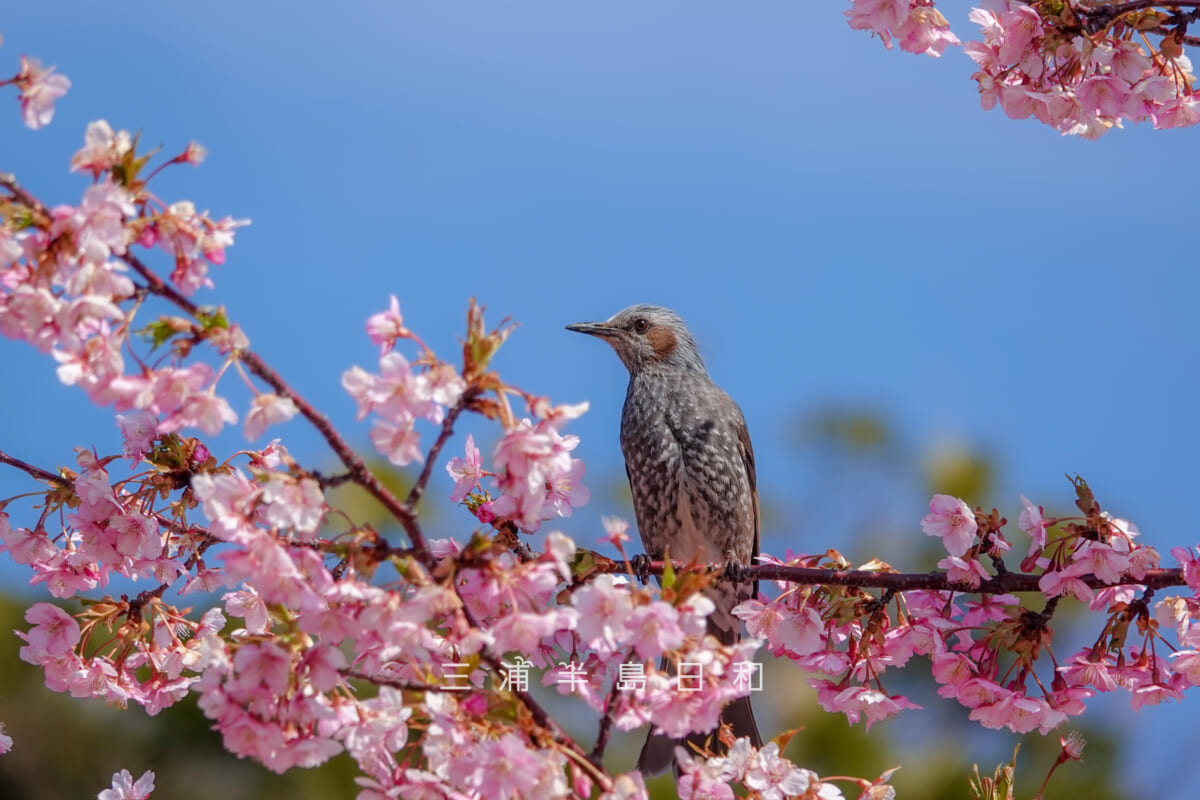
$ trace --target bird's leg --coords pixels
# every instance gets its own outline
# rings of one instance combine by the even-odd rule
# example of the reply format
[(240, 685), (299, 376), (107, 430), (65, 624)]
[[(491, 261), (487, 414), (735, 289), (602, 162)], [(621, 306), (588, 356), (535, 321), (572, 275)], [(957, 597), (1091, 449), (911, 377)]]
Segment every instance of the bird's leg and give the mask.
[(725, 579), (737, 584), (743, 583), (748, 580), (746, 576), (747, 565), (738, 562), (732, 550), (725, 553), (725, 562), (724, 569), (722, 574)]
[(642, 553), (634, 555), (630, 561), (633, 574), (643, 586), (647, 584), (650, 576), (650, 569), (653, 559), (649, 554)]

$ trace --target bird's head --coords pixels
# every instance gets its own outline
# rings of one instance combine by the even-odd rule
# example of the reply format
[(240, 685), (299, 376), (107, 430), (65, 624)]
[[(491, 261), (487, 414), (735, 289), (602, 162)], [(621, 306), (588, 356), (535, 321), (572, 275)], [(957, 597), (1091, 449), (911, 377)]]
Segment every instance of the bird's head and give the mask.
[(669, 309), (657, 306), (642, 304), (624, 309), (603, 322), (570, 324), (565, 327), (569, 330), (596, 336), (608, 342), (632, 375), (644, 370), (662, 370), (679, 369), (706, 372), (694, 339), (681, 318)]

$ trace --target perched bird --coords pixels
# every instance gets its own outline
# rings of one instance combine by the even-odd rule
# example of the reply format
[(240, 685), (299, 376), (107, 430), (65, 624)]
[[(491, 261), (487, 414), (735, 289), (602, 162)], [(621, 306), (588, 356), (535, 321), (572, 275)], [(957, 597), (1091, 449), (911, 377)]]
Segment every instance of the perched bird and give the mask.
[[(632, 493), (638, 529), (648, 556), (690, 562), (752, 564), (759, 551), (759, 518), (754, 457), (745, 419), (737, 404), (711, 380), (689, 329), (674, 311), (653, 305), (634, 305), (601, 322), (570, 324), (566, 329), (599, 337), (610, 344), (631, 375), (622, 414), (620, 440)], [(756, 594), (754, 582), (733, 584), (723, 580), (706, 592), (716, 606), (709, 620), (709, 631), (724, 644), (734, 644), (741, 636), (741, 621), (732, 614), (733, 607)], [(637, 763), (643, 774), (658, 774), (673, 766), (676, 741), (651, 731)], [(720, 721), (730, 724), (735, 737), (749, 737), (756, 748), (762, 745), (748, 696), (725, 707)], [(703, 743), (710, 735), (694, 734), (688, 741)]]

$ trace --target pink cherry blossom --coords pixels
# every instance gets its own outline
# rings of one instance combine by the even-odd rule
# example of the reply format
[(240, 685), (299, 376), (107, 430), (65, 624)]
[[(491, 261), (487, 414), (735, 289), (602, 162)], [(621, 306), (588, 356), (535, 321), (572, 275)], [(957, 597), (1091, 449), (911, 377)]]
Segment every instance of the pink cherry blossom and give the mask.
[(175, 258), (175, 268), (169, 277), (184, 295), (191, 295), (204, 286), (210, 288), (214, 285), (208, 275), (208, 265), (224, 264), (226, 249), (233, 244), (236, 229), (250, 224), (248, 220), (236, 220), (229, 217), (214, 222), (206, 212), (198, 212), (191, 201), (181, 201), (171, 204), (153, 220), (153, 241)]
[(851, 28), (857, 30), (869, 30), (880, 37), (885, 47), (891, 48), (891, 39), (890, 32), (898, 28), (907, 21), (912, 3), (908, 0), (851, 0), (852, 7), (849, 11), (843, 12), (848, 19)]
[(267, 632), (270, 625), (270, 616), (266, 605), (256, 590), (250, 584), (244, 584), (245, 588), (241, 590), (223, 595), (222, 599), (225, 603), (225, 609), (232, 616), (243, 618), (246, 630), (253, 634), (262, 634)]
[(113, 255), (123, 254), (131, 240), (130, 232), (125, 225), (125, 220), (135, 215), (136, 211), (129, 191), (107, 179), (86, 189), (80, 204), (75, 210), (64, 206), (54, 210), (55, 221), (51, 229), (53, 236), (67, 231), (72, 234), (81, 259), (86, 262), (101, 263)]
[(22, 636), (28, 644), (21, 649), (21, 658), (27, 661), (45, 656), (59, 656), (73, 652), (81, 637), (80, 629), (76, 619), (62, 609), (49, 603), (38, 603), (31, 607), (24, 616), (25, 620), (35, 626)]
[(949, 556), (937, 562), (939, 568), (946, 570), (947, 580), (956, 583), (961, 583), (974, 588), (978, 588), (982, 581), (990, 580), (991, 576), (985, 567), (977, 558), (965, 559), (953, 556)]
[(1093, 590), (1083, 581), (1082, 577), (1091, 573), (1086, 562), (1076, 562), (1063, 569), (1048, 571), (1039, 579), (1038, 588), (1048, 597), (1055, 597), (1061, 595), (1070, 595), (1084, 602), (1090, 602), (1094, 594)]
[(420, 446), (420, 436), (412, 427), (412, 421), (399, 425), (379, 420), (373, 425), (369, 437), (374, 447), (392, 463), (398, 466), (404, 466), (410, 463), (424, 461), (424, 456)]
[(634, 609), (626, 624), (622, 642), (632, 646), (642, 658), (652, 658), (662, 653), (676, 649), (683, 644), (684, 635), (679, 623), (679, 612), (672, 606), (663, 602), (654, 602)]
[(577, 632), (588, 648), (598, 650), (602, 653), (612, 653), (625, 643), (625, 628), (633, 612), (633, 606), (628, 584), (618, 584), (611, 574), (602, 574), (572, 594), (572, 604), (578, 612)]
[(564, 473), (560, 473), (550, 482), (545, 501), (541, 510), (541, 515), (544, 520), (550, 519), (556, 516), (570, 517), (574, 508), (587, 504), (590, 498), (589, 490), (583, 485), (582, 480), (586, 469), (582, 460), (572, 458), (570, 468)]
[(573, 507), (588, 502), (588, 492), (579, 481), (582, 473), (582, 467), (569, 454), (578, 444), (578, 437), (571, 435), (563, 436), (549, 420), (542, 420), (536, 426), (527, 418), (507, 431), (496, 447), (493, 460), (497, 469), (497, 479), (503, 495), (492, 504), (491, 510), (497, 515), (511, 518), (524, 530), (533, 531), (555, 514), (568, 515)]
[[(839, 691), (828, 681), (813, 679), (809, 683), (819, 689), (818, 702), (827, 711), (844, 713), (851, 724), (856, 724), (862, 716), (866, 716), (866, 726), (868, 730), (876, 722), (888, 719), (904, 709), (915, 709), (920, 707), (901, 695), (889, 696), (877, 690), (864, 686), (851, 685)], [(823, 687), (827, 687), (832, 694), (819, 691)]]
[(1175, 547), (1170, 551), (1180, 564), (1185, 582), (1193, 591), (1200, 592), (1200, 560), (1197, 556), (1195, 548)]
[(1120, 552), (1113, 546), (1096, 541), (1084, 541), (1075, 552), (1073, 556), (1073, 563), (1082, 565), (1086, 572), (1080, 574), (1092, 574), (1099, 578), (1106, 583), (1116, 583), (1131, 566), (1130, 558), (1126, 553)]
[(782, 757), (777, 742), (770, 742), (750, 757), (742, 780), (747, 789), (758, 792), (762, 800), (779, 800), (807, 793), (815, 775), (810, 771), (801, 769)]
[(1020, 514), (1018, 522), (1020, 529), (1032, 538), (1030, 553), (1032, 554), (1045, 548), (1046, 544), (1046, 530), (1047, 524), (1043, 517), (1043, 510), (1041, 506), (1036, 506), (1023, 495), (1021, 495), (1022, 510)]
[(754, 599), (745, 601), (734, 608), (733, 614), (746, 622), (748, 632), (753, 636), (767, 639), (774, 655), (786, 654), (793, 658), (810, 655), (826, 647), (824, 624), (818, 609), (811, 605), (795, 606), (797, 595), (793, 593), (785, 597), (766, 603)]
[(893, 36), (899, 41), (900, 48), (907, 52), (940, 57), (947, 46), (960, 44), (960, 40), (951, 32), (947, 21), (930, 0), (851, 0), (852, 8), (844, 13), (851, 28), (857, 30), (868, 30), (879, 37), (884, 46), (891, 49)]
[(309, 541), (317, 531), (326, 511), (324, 493), (316, 480), (308, 477), (297, 479), (287, 475), (275, 474), (260, 482), (261, 494), (261, 518), (270, 525), (297, 534), (299, 539)]
[(142, 409), (133, 411), (128, 414), (116, 416), (117, 422), (124, 440), (124, 449), (125, 457), (136, 461), (152, 449), (154, 440), (158, 434), (158, 420), (155, 414), (147, 410)]
[(901, 26), (892, 31), (899, 41), (900, 49), (910, 53), (940, 57), (947, 47), (960, 45), (962, 41), (949, 30), (949, 25), (945, 17), (931, 5), (914, 4), (907, 19)]
[(951, 556), (962, 557), (975, 541), (978, 529), (974, 514), (964, 501), (948, 495), (940, 494), (934, 496), (930, 503), (930, 513), (920, 522), (925, 535), (941, 537), (944, 545)]
[(1068, 663), (1058, 669), (1068, 684), (1081, 685), (1088, 685), (1102, 692), (1115, 691), (1119, 685), (1115, 669), (1115, 662), (1107, 655), (1095, 655), (1087, 651), (1082, 651), (1074, 656)]
[(442, 407), (433, 401), (428, 381), (423, 375), (414, 371), (408, 361), (399, 352), (389, 352), (382, 356), (379, 361), (380, 373), (374, 379), (368, 392), (368, 397), (374, 409), (385, 419), (399, 421), (409, 421), (419, 418), (425, 418), (436, 424), (440, 424), (444, 415)]
[(16, 79), (17, 84), (21, 91), (20, 100), (23, 120), (26, 126), (32, 129), (38, 129), (50, 123), (55, 113), (54, 103), (65, 94), (72, 84), (66, 76), (54, 73), (55, 67), (43, 68), (39, 59), (21, 56), (21, 69)]
[(626, 519), (612, 516), (601, 516), (601, 522), (606, 534), (599, 540), (604, 543), (609, 543), (622, 552), (624, 543), (632, 540), (628, 533), (629, 523)]
[(282, 397), (274, 393), (262, 393), (255, 396), (252, 406), (245, 419), (243, 432), (246, 438), (251, 441), (256, 440), (262, 436), (268, 426), (282, 423), (294, 417), (299, 410), (292, 399), (287, 397)]
[(168, 416), (161, 424), (160, 429), (166, 431), (174, 431), (189, 427), (196, 427), (209, 436), (218, 435), (226, 423), (233, 424), (237, 422), (239, 416), (232, 409), (227, 400), (217, 395), (214, 386), (207, 391), (197, 392), (186, 399), (178, 410)]
[(482, 466), (479, 449), (475, 445), (473, 435), (468, 435), (466, 440), (464, 457), (455, 457), (451, 459), (446, 468), (449, 475), (456, 482), (449, 498), (452, 502), (459, 503), (472, 491), (477, 487), (484, 473)]
[(7, 514), (0, 512), (0, 550), (8, 552), (14, 563), (25, 565), (34, 565), (47, 562), (59, 551), (50, 540), (45, 531), (33, 531), (26, 528), (12, 528)]
[(381, 352), (385, 353), (393, 348), (398, 339), (410, 337), (411, 333), (403, 324), (403, 319), (396, 296), (391, 294), (389, 309), (371, 316), (366, 323), (366, 330), (371, 341), (381, 346)]
[(85, 133), (85, 147), (77, 152), (71, 159), (71, 170), (89, 172), (95, 179), (119, 163), (132, 148), (132, 141), (129, 132), (124, 130), (115, 133), (107, 121), (98, 120), (88, 124)]
[(201, 165), (207, 157), (209, 151), (204, 146), (194, 141), (190, 141), (186, 147), (184, 153), (178, 158), (181, 162), (196, 166)]
[(567, 620), (573, 619), (573, 615), (565, 615), (566, 608), (545, 613), (519, 612), (501, 617), (490, 629), (497, 651), (502, 652), (517, 652), (534, 659), (535, 663), (541, 663), (542, 659), (540, 648), (543, 641), (553, 636)]
[(148, 770), (134, 782), (130, 772), (124, 769), (112, 776), (112, 788), (101, 791), (97, 796), (98, 800), (146, 800), (155, 788), (155, 773)]

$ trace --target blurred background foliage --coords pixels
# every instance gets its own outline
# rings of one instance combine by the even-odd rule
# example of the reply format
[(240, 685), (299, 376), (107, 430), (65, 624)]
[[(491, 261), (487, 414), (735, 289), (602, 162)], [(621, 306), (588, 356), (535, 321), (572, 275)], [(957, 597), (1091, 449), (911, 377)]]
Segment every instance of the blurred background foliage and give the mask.
[[(122, 711), (95, 701), (78, 701), (45, 689), (38, 669), (19, 661), (17, 636), (0, 636), (0, 716), (16, 743), (12, 753), (0, 759), (0, 797), (39, 800), (94, 797), (103, 787), (96, 779), (127, 767), (136, 776), (147, 766), (157, 774), (156, 797), (173, 800), (318, 799), (354, 798), (356, 768), (345, 754), (314, 770), (294, 770), (281, 776), (227, 754), (191, 698), (150, 719), (139, 707)], [(753, 699), (766, 736), (798, 728), (785, 753), (796, 762), (824, 774), (872, 778), (893, 766), (903, 767), (892, 780), (900, 796), (925, 800), (959, 800), (968, 796), (968, 776), (975, 761), (984, 775), (1008, 760), (1018, 741), (1017, 798), (1032, 798), (1060, 751), (1059, 736), (1078, 729), (1088, 742), (1083, 765), (1068, 763), (1054, 777), (1045, 797), (1114, 800), (1125, 797), (1113, 772), (1121, 731), (1105, 728), (1103, 712), (1094, 710), (1047, 737), (986, 730), (968, 720), (965, 708), (938, 698), (923, 657), (885, 680), (888, 693), (902, 693), (925, 708), (876, 725), (870, 733), (818, 708), (806, 676), (784, 661), (773, 662), (766, 656), (764, 691)], [(802, 553), (835, 546), (856, 564), (880, 556), (900, 569), (919, 570), (939, 558), (937, 541), (921, 535), (918, 522), (898, 514), (918, 496), (944, 491), (990, 509), (1000, 461), (997, 453), (956, 442), (924, 443), (906, 441), (883, 411), (825, 408), (797, 417), (790, 433), (796, 453), (795, 493), (764, 497), (764, 550), (781, 555), (788, 547)], [(590, 546), (602, 513), (633, 517), (624, 475), (589, 475), (593, 502), (559, 526)], [(331, 501), (351, 519), (397, 535), (373, 500), (352, 487), (331, 492)], [(423, 508), (424, 522), (433, 535), (469, 535), (471, 518), (450, 511), (435, 490)], [(595, 716), (572, 700), (542, 690), (543, 701), (582, 741), (595, 736)], [(632, 769), (644, 732), (616, 735), (605, 760), (612, 772)], [(0, 630), (25, 629), (22, 615), (34, 593), (28, 590), (0, 600)], [(373, 464), (394, 490), (405, 491), (413, 478), (379, 462)], [(668, 775), (649, 783), (655, 800), (675, 797), (673, 780)], [(1071, 644), (1069, 603), (1058, 613), (1059, 640)], [(842, 784), (847, 798), (857, 796), (855, 786)]]

